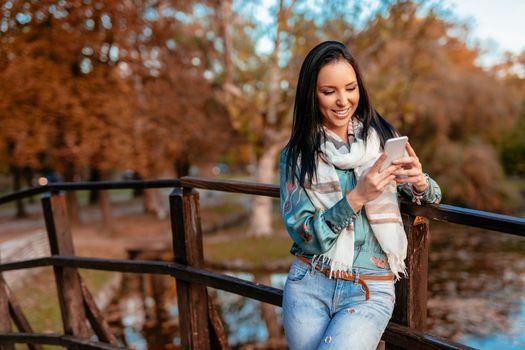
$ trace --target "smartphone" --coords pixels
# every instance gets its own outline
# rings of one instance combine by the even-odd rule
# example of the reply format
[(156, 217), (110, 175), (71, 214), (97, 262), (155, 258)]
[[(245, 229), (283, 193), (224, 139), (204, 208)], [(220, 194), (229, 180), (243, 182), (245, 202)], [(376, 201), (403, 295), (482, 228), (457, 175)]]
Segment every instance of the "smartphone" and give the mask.
[(406, 143), (408, 142), (408, 138), (409, 137), (405, 136), (398, 137), (389, 139), (385, 142), (384, 148), (384, 152), (387, 153), (387, 157), (381, 167), (379, 172), (381, 172), (390, 166), (392, 162), (397, 159), (402, 157), (404, 154)]

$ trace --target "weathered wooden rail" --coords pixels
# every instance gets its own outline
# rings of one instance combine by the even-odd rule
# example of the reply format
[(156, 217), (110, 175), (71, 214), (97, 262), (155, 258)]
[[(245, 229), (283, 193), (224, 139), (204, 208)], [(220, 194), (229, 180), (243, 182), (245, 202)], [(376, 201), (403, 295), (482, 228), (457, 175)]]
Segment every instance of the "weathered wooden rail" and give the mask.
[[(282, 290), (203, 269), (202, 237), (198, 193), (195, 189), (204, 189), (274, 197), (279, 197), (279, 188), (274, 185), (189, 177), (177, 180), (77, 183), (57, 183), (21, 191), (0, 197), (0, 204), (43, 193), (42, 204), (51, 253), (49, 257), (0, 264), (0, 272), (46, 266), (53, 266), (63, 324), (64, 334), (40, 334), (33, 332), (8, 285), (0, 277), (0, 349), (14, 349), (14, 343), (26, 343), (30, 349), (41, 349), (42, 344), (57, 345), (73, 349), (115, 349), (120, 348), (77, 271), (78, 268), (135, 273), (168, 275), (177, 279), (177, 295), (182, 349), (229, 349), (218, 313), (208, 298), (206, 287), (216, 288), (278, 306), (282, 304)], [(123, 189), (121, 188), (173, 188), (169, 198), (171, 218), (174, 261), (126, 260), (75, 257), (63, 191)], [(472, 349), (464, 345), (455, 343), (425, 333), (426, 315), (428, 259), (428, 219), (451, 222), (525, 237), (525, 219), (445, 205), (435, 206), (417, 206), (407, 202), (402, 202), (403, 219), (409, 242), (409, 249), (407, 262), (409, 277), (396, 284), (396, 305), (393, 316), (383, 337), (388, 349)], [(12, 332), (12, 322), (16, 325), (18, 332)], [(94, 333), (99, 341), (91, 340)]]

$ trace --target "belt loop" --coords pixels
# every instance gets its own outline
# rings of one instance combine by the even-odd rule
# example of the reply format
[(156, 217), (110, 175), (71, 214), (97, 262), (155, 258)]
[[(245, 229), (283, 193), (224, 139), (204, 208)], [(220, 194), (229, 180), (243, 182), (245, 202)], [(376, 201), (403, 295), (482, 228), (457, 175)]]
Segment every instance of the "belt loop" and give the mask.
[(318, 261), (316, 261), (316, 256), (314, 255), (310, 261), (310, 274), (313, 275), (316, 273), (316, 267), (318, 263)]
[(355, 268), (357, 269), (353, 269), (354, 279), (354, 283), (357, 284), (359, 283), (359, 269)]

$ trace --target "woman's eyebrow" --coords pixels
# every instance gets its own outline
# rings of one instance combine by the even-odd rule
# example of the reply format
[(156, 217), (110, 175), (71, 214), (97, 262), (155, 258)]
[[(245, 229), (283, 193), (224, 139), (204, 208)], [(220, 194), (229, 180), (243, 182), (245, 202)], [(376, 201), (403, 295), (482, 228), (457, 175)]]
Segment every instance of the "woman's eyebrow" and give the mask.
[[(325, 87), (330, 88), (334, 88), (337, 86), (329, 85), (321, 85), (319, 86), (320, 88)], [(356, 82), (358, 81), (353, 81), (351, 82), (346, 84), (345, 86), (349, 86), (350, 85), (358, 83)]]

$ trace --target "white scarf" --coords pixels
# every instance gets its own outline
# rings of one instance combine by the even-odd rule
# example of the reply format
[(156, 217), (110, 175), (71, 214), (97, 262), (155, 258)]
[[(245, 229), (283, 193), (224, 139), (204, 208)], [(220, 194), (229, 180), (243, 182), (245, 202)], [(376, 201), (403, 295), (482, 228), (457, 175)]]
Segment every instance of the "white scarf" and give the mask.
[[(380, 140), (376, 131), (371, 126), (366, 143), (358, 137), (362, 125), (358, 120), (350, 122), (348, 134), (356, 138), (354, 142), (349, 145), (333, 132), (325, 128), (326, 138), (321, 145), (321, 152), (318, 157), (317, 174), (312, 181), (311, 186), (305, 186), (308, 194), (317, 210), (321, 212), (333, 206), (343, 198), (341, 186), (335, 168), (344, 169), (353, 169), (358, 181), (365, 175), (380, 156), (381, 152)], [(390, 268), (398, 280), (401, 274), (406, 275), (406, 267), (404, 262), (407, 252), (407, 240), (400, 215), (396, 184), (392, 182), (379, 197), (365, 204), (364, 209), (373, 232), (382, 249), (387, 256)], [(331, 274), (343, 271), (351, 272), (354, 258), (354, 225), (350, 224), (340, 232), (335, 244), (328, 251), (317, 257), (329, 262), (331, 267)]]

